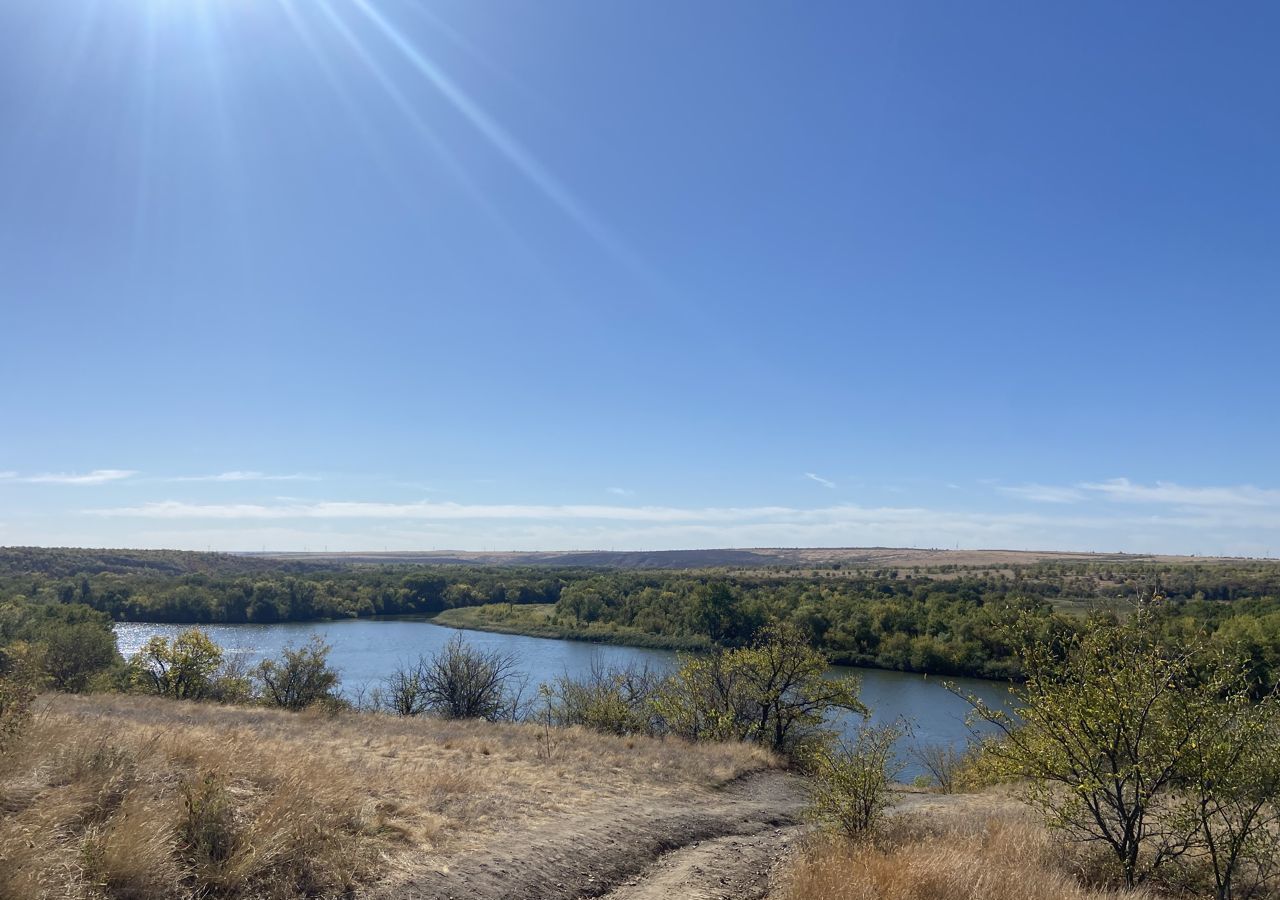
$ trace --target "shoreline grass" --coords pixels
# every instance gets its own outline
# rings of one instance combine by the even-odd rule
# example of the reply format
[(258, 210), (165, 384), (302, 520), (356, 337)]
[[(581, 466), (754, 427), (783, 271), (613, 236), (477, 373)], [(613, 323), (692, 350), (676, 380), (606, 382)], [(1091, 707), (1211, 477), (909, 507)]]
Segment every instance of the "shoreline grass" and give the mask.
[(477, 606), (459, 607), (441, 612), (430, 620), (433, 624), (455, 628), (543, 638), (686, 652), (705, 651), (711, 649), (710, 641), (700, 637), (677, 637), (658, 635), (631, 628), (588, 624), (570, 626), (550, 621), (555, 604), (486, 604)]

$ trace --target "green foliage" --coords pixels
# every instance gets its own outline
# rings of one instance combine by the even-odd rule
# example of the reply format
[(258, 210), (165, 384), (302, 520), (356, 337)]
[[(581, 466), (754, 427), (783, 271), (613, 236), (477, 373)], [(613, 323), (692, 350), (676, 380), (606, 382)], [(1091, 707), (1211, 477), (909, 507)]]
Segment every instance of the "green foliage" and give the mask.
[(107, 616), (80, 604), (11, 602), (0, 606), (0, 646), (20, 642), (28, 646), (28, 658), (31, 662), (32, 676), (44, 686), (62, 691), (77, 692), (85, 691), (97, 680), (122, 664), (116, 648), (112, 624)]
[(551, 722), (561, 727), (578, 725), (598, 731), (617, 735), (658, 733), (662, 728), (654, 712), (654, 702), (662, 683), (661, 677), (650, 669), (642, 667), (606, 667), (594, 660), (590, 673), (582, 677), (562, 676), (549, 685), (544, 685), (541, 692), (547, 702), (547, 712)]
[(180, 700), (203, 700), (210, 692), (213, 676), (221, 664), (223, 652), (204, 632), (196, 628), (191, 628), (179, 634), (171, 641), (159, 635), (152, 637), (130, 661), (130, 676), (132, 684), (140, 690)]
[[(843, 568), (804, 570), (786, 566), (698, 571), (603, 571), (599, 569), (397, 564), (365, 565), (167, 551), (0, 549), (0, 644), (34, 637), (13, 631), (13, 620), (56, 614), (75, 616), (97, 610), (116, 620), (195, 623), (271, 622), (397, 614), (428, 614), (499, 603), (516, 612), (528, 604), (555, 605), (556, 615), (531, 630), (586, 638), (689, 649), (744, 646), (763, 622), (791, 623), (834, 663), (992, 678), (1020, 677), (1016, 647), (1007, 640), (1010, 622), (1024, 619), (1043, 638), (1079, 630), (1084, 612), (1111, 612), (1124, 617), (1138, 598), (1158, 591), (1167, 601), (1152, 614), (1155, 626), (1172, 640), (1185, 632), (1209, 632), (1216, 645), (1248, 658), (1256, 697), (1280, 677), (1280, 565), (1264, 562), (1160, 563), (1138, 557), (991, 567), (936, 566), (927, 569)], [(72, 672), (69, 684), (91, 683), (97, 675), (84, 678)], [(523, 619), (516, 614), (511, 628), (521, 631)]]
[(815, 821), (839, 831), (849, 838), (860, 838), (872, 832), (891, 803), (891, 788), (903, 769), (895, 754), (895, 745), (907, 732), (902, 722), (876, 726), (863, 724), (851, 742), (844, 741), (815, 748), (805, 762), (809, 775), (810, 805), (809, 814)]
[(334, 700), (333, 692), (339, 682), (339, 674), (328, 666), (328, 658), (331, 648), (317, 636), (301, 647), (285, 646), (279, 659), (262, 661), (254, 674), (262, 686), (262, 700), (269, 705), (297, 711), (317, 703)]
[(45, 631), (43, 641), (45, 648), (45, 671), (53, 688), (60, 691), (83, 692), (88, 688), (94, 676), (113, 667), (119, 660), (114, 634), (97, 623), (84, 621)]
[(1108, 849), (1120, 881), (1130, 886), (1195, 860), (1213, 858), (1220, 874), (1219, 895), (1226, 897), (1239, 872), (1231, 872), (1222, 848), (1235, 842), (1241, 849), (1264, 832), (1251, 825), (1260, 817), (1269, 822), (1280, 779), (1274, 743), (1280, 731), (1277, 703), (1270, 697), (1253, 704), (1248, 666), (1196, 634), (1183, 634), (1175, 643), (1164, 639), (1154, 610), (1146, 607), (1124, 622), (1101, 620), (1061, 643), (1030, 641), (1019, 651), (1027, 680), (1020, 689), (1017, 718), (970, 698), (977, 716), (999, 727), (1004, 738), (983, 747), (987, 764), (1005, 777), (1024, 779), (1027, 800), (1042, 812), (1050, 826)]
[(660, 689), (653, 705), (671, 732), (691, 740), (722, 740), (755, 741), (783, 753), (796, 753), (821, 726), (827, 714), (838, 709), (866, 712), (858, 699), (858, 680), (827, 678), (828, 660), (810, 646), (793, 626), (777, 625), (763, 628), (752, 646), (687, 659)]

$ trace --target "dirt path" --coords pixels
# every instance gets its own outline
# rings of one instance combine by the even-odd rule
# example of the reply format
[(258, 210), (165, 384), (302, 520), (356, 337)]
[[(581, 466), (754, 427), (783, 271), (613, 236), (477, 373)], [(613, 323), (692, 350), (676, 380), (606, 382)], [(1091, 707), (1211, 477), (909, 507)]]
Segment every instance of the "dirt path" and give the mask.
[(777, 861), (802, 831), (798, 817), (805, 801), (798, 779), (781, 772), (764, 772), (742, 779), (719, 791), (694, 792), (686, 800), (656, 802), (639, 797), (591, 809), (531, 829), (496, 835), (490, 848), (456, 860), (447, 871), (428, 871), (370, 894), (380, 900), (574, 900), (604, 896), (608, 900), (657, 900), (663, 898), (754, 900), (764, 896)]

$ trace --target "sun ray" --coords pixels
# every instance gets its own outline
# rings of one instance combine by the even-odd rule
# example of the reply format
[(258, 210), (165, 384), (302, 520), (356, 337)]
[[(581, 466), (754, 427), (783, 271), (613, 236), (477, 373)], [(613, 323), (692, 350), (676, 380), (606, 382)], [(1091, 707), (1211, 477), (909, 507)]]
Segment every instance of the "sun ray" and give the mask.
[(546, 269), (527, 242), (485, 194), (466, 170), (457, 156), (439, 137), (386, 70), (372, 55), (349, 26), (333, 8), (329, 0), (315, 0), (316, 6), (372, 75), (384, 92), (417, 133), (431, 148), (444, 165), (449, 173), (467, 194), (521, 251), (541, 269)]
[(362, 13), (421, 75), (505, 158), (538, 190), (584, 231), (615, 260), (650, 282), (657, 280), (649, 266), (582, 205), (578, 199), (488, 113), (424, 54), (397, 28), (366, 0), (351, 0), (352, 5)]

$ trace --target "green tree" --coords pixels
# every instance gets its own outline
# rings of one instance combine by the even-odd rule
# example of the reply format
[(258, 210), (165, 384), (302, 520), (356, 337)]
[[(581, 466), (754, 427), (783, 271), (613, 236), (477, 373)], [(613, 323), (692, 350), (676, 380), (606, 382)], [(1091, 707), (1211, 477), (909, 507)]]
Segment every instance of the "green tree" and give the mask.
[(858, 698), (858, 680), (827, 678), (829, 663), (825, 656), (812, 648), (792, 625), (773, 625), (762, 630), (752, 646), (687, 659), (659, 691), (654, 705), (671, 731), (692, 740), (734, 740), (759, 742), (779, 752), (795, 753), (822, 725), (828, 713), (837, 709), (867, 713)]
[(44, 630), (41, 641), (45, 647), (44, 668), (51, 685), (59, 691), (78, 692), (86, 690), (94, 676), (118, 664), (119, 657), (113, 632), (92, 621), (82, 621)]
[(223, 652), (201, 629), (191, 628), (179, 634), (171, 641), (159, 635), (153, 636), (130, 661), (130, 677), (133, 684), (145, 691), (180, 700), (202, 700), (209, 692), (213, 676), (221, 664)]
[[(1142, 609), (1124, 622), (1096, 620), (1080, 634), (1067, 635), (1062, 642), (1032, 641), (1018, 652), (1027, 682), (1016, 690), (1018, 709), (1015, 716), (968, 697), (977, 717), (999, 727), (1003, 739), (987, 743), (984, 757), (998, 774), (1025, 780), (1027, 800), (1045, 815), (1047, 823), (1078, 839), (1106, 846), (1126, 886), (1142, 882), (1167, 865), (1206, 849), (1200, 838), (1222, 831), (1207, 821), (1235, 796), (1245, 797), (1254, 791), (1249, 774), (1275, 734), (1273, 724), (1255, 725), (1246, 665), (1231, 655), (1211, 649), (1204, 639), (1186, 635), (1173, 645), (1162, 638), (1150, 610)], [(1264, 807), (1274, 799), (1274, 782), (1255, 786)], [(1202, 804), (1187, 802), (1199, 792)], [(1260, 709), (1271, 720), (1270, 706)]]

